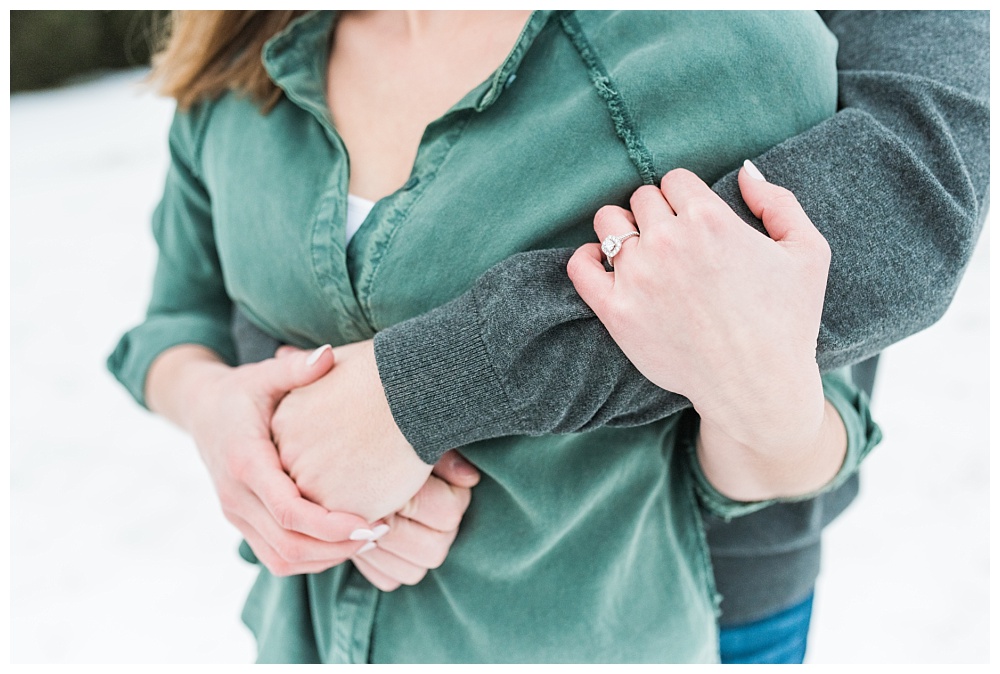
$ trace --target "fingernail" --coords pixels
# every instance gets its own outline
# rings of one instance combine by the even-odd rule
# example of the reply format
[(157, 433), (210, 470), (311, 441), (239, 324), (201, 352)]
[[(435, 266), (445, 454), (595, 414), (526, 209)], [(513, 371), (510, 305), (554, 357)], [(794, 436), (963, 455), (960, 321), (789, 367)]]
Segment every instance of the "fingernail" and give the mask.
[(743, 164), (744, 168), (749, 176), (753, 179), (766, 182), (766, 179), (756, 166), (748, 159), (746, 159)]
[(369, 541), (358, 550), (355, 554), (362, 554), (371, 550), (376, 547), (376, 543), (373, 541)]
[(390, 528), (387, 524), (381, 524), (376, 526), (372, 530), (372, 537), (369, 539), (373, 542), (377, 540), (389, 532)]
[(325, 351), (332, 348), (330, 344), (326, 344), (314, 350), (308, 357), (306, 362), (307, 366), (311, 366), (315, 364)]
[(365, 528), (360, 528), (353, 531), (349, 536), (350, 540), (355, 540), (353, 541), (362, 540), (372, 540), (374, 536), (374, 532), (372, 530)]

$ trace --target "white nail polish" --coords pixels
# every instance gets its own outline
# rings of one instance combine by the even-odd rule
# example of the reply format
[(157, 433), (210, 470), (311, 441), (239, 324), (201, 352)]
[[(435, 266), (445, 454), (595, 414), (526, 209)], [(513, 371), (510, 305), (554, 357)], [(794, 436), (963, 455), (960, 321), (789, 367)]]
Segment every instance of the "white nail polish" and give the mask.
[(362, 554), (371, 550), (376, 547), (376, 543), (373, 541), (369, 541), (358, 550), (355, 554)]
[(766, 182), (766, 179), (756, 166), (748, 159), (744, 161), (743, 166), (749, 176), (753, 179)]
[(372, 536), (371, 541), (376, 541), (387, 533), (390, 529), (389, 525), (383, 524), (375, 526), (372, 530)]
[(326, 344), (318, 348), (311, 353), (308, 358), (306, 362), (307, 366), (311, 366), (315, 364), (322, 355), (325, 350), (333, 348), (328, 344)]
[(374, 536), (374, 532), (372, 530), (365, 528), (360, 528), (353, 531), (349, 536), (350, 540), (358, 541), (359, 540), (372, 540)]

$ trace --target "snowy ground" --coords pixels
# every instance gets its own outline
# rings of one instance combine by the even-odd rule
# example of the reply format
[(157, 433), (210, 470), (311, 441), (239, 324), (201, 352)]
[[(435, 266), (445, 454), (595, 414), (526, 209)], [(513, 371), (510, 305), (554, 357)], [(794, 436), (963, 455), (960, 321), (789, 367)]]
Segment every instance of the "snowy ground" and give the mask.
[[(165, 135), (173, 105), (138, 90), (134, 72), (54, 91), (11, 98), (11, 353), (12, 375), (11, 497), (11, 662), (248, 662), (254, 657), (253, 641), (237, 617), (254, 573), (236, 554), (237, 536), (223, 519), (192, 443), (171, 427), (139, 409), (105, 371), (104, 360), (120, 333), (141, 319), (154, 259), (148, 224), (166, 166)], [(892, 348), (884, 356), (874, 407), (887, 437), (865, 467), (862, 498), (829, 531), (824, 574), (819, 586), (809, 658), (810, 662), (988, 662), (990, 566), (988, 420), (989, 254), (985, 234), (951, 310), (937, 326)]]

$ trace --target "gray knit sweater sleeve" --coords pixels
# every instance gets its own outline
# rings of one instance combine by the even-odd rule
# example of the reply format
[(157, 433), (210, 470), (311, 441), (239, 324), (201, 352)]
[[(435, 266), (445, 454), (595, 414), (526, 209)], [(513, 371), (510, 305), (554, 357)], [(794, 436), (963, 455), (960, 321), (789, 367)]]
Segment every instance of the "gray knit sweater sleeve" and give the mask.
[[(841, 42), (838, 59), (840, 110), (833, 118), (752, 160), (771, 181), (791, 189), (831, 245), (833, 255), (818, 347), (819, 366), (825, 371), (856, 362), (935, 322), (947, 308), (976, 243), (988, 203), (989, 159), (989, 18), (987, 12), (825, 12), (822, 17)], [(682, 397), (654, 386), (634, 369), (572, 287), (565, 270), (571, 249), (521, 253), (490, 269), (465, 295), (431, 312), (385, 330), (374, 338), (380, 376), (396, 423), (424, 460), (431, 463), (449, 448), (502, 435), (560, 433), (646, 423), (674, 413), (689, 404)], [(764, 231), (742, 201), (734, 172), (713, 187), (748, 223)]]

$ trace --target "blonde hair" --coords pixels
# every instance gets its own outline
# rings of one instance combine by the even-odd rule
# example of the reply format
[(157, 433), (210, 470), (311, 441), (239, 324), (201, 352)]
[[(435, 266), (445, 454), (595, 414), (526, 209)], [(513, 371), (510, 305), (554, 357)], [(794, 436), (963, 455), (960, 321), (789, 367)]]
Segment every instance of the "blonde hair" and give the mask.
[(262, 63), (261, 50), (267, 41), (305, 12), (300, 10), (257, 11), (184, 10), (172, 12), (161, 42), (166, 44), (153, 59), (153, 69), (150, 78), (160, 93), (175, 98), (180, 109), (187, 109), (199, 101), (215, 99), (229, 91), (238, 92), (259, 103), (264, 112), (270, 111), (283, 94), (269, 77)]

